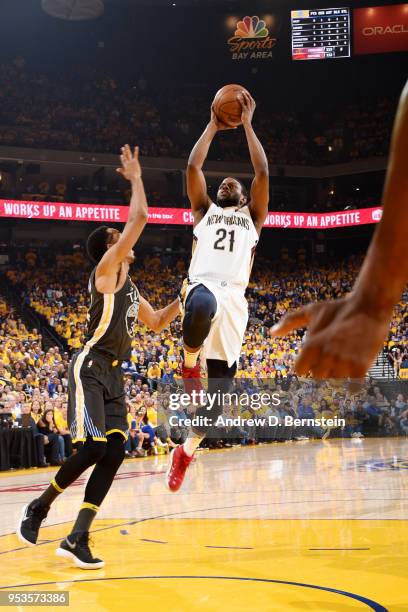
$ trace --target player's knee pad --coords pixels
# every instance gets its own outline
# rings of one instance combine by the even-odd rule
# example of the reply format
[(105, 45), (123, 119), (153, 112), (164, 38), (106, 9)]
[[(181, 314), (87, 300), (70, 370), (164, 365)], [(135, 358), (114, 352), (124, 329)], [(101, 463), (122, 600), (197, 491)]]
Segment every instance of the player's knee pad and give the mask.
[(104, 456), (106, 451), (107, 445), (107, 441), (96, 441), (88, 437), (81, 449), (77, 453), (81, 454), (84, 459), (85, 463), (90, 466), (94, 464), (99, 462)]
[(100, 462), (104, 457), (107, 445), (107, 441), (95, 441), (90, 437), (88, 437), (83, 445), (79, 449), (77, 453), (70, 456), (64, 464), (62, 465), (55, 478), (57, 484), (60, 488), (64, 489), (77, 479), (82, 473), (90, 467)]
[(108, 436), (108, 441), (106, 447), (106, 451), (103, 457), (103, 463), (117, 469), (123, 461), (125, 456), (125, 443), (124, 437), (120, 434), (115, 434), (115, 433)]
[(212, 320), (215, 315), (217, 309), (217, 305), (215, 297), (212, 292), (207, 289), (204, 285), (197, 285), (190, 293), (186, 301), (185, 308), (185, 313), (183, 321), (183, 340), (187, 346), (193, 348), (200, 347), (207, 336), (210, 330)]

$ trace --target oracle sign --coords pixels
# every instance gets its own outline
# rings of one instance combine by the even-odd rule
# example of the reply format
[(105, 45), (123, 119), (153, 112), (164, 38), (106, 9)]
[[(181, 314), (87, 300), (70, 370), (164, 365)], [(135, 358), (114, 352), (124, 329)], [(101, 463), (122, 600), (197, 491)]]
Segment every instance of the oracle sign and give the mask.
[(395, 5), (370, 7), (354, 9), (353, 13), (354, 31), (354, 53), (359, 54), (378, 53), (404, 51), (408, 51), (408, 3)]

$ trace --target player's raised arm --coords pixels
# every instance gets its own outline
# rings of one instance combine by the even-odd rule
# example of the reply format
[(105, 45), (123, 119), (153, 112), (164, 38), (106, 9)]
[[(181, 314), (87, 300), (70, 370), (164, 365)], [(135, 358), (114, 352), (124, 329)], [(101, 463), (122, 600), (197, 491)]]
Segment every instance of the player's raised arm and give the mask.
[(232, 129), (220, 122), (216, 117), (213, 108), (211, 108), (211, 119), (201, 136), (194, 146), (189, 156), (187, 168), (187, 192), (191, 204), (194, 221), (194, 225), (198, 223), (207, 211), (211, 203), (210, 199), (207, 192), (207, 186), (204, 174), (202, 168), (207, 157), (209, 148), (218, 130)]
[(386, 316), (391, 316), (392, 309), (399, 298), (408, 279), (407, 235), (408, 231), (408, 80), (400, 98), (394, 125), (383, 195), (383, 215), (380, 223), (377, 227), (362, 268), (353, 290), (363, 302), (374, 304), (377, 309)]
[(254, 224), (259, 234), (262, 228), (268, 213), (269, 193), (269, 173), (267, 157), (261, 143), (256, 135), (252, 125), (252, 120), (256, 105), (254, 99), (244, 90), (239, 98), (242, 106), (242, 114), (241, 118), (248, 144), (252, 164), (255, 172), (255, 176), (251, 185), (250, 200), (250, 210)]
[(217, 131), (217, 125), (212, 121), (209, 122), (203, 133), (192, 149), (188, 161), (186, 177), (187, 179), (187, 192), (191, 204), (194, 220), (194, 224), (198, 223), (209, 207), (210, 205), (210, 200), (207, 193), (207, 185), (202, 168), (207, 156), (210, 145)]
[(286, 335), (296, 328), (308, 327), (308, 335), (296, 363), (297, 374), (311, 373), (316, 378), (339, 378), (364, 376), (384, 342), (388, 332), (393, 310), (408, 280), (408, 259), (406, 255), (408, 224), (408, 82), (402, 93), (395, 121), (383, 197), (383, 217), (375, 232), (372, 242), (352, 292), (344, 298), (332, 301), (310, 304), (286, 315), (271, 329), (276, 337)]
[(145, 298), (140, 295), (140, 304), (138, 317), (140, 321), (146, 325), (152, 330), (157, 333), (166, 328), (180, 313), (180, 300), (178, 298), (163, 308), (155, 311)]
[(142, 173), (139, 161), (139, 148), (135, 147), (133, 154), (128, 144), (121, 148), (121, 167), (116, 170), (131, 183), (132, 189), (128, 220), (118, 240), (109, 247), (97, 267), (96, 274), (97, 287), (100, 292), (108, 292), (113, 280), (116, 286), (116, 277), (119, 265), (124, 261), (141, 234), (148, 220), (148, 208), (142, 178)]

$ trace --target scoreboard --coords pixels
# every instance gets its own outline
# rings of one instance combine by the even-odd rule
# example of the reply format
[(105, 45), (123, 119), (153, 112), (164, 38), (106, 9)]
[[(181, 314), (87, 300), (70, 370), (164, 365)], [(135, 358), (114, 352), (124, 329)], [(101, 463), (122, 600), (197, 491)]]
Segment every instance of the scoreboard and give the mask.
[(350, 57), (350, 8), (332, 8), (330, 9), (300, 10), (291, 10), (292, 39), (292, 60), (298, 60)]

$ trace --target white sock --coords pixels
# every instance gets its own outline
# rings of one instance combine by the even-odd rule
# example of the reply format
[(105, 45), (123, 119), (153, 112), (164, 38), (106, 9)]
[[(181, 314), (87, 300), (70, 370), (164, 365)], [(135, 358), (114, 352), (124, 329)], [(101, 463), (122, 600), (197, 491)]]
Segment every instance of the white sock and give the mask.
[(184, 364), (186, 368), (194, 368), (197, 362), (199, 355), (200, 351), (192, 352), (194, 353), (188, 352), (185, 348), (184, 351)]
[(206, 436), (193, 436), (195, 437), (190, 437), (184, 442), (183, 447), (185, 453), (189, 456), (193, 456), (195, 451), (198, 447), (200, 443), (204, 438)]

